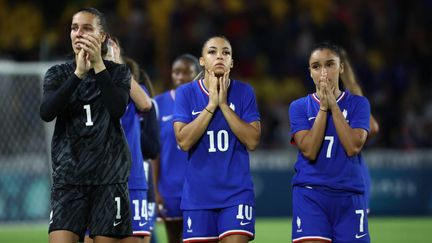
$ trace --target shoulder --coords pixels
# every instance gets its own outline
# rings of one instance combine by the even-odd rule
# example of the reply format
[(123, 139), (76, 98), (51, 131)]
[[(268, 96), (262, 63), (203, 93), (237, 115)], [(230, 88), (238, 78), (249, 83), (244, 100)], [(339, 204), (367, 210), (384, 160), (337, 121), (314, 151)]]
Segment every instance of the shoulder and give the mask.
[(74, 71), (75, 67), (75, 65), (73, 61), (68, 62), (54, 65), (53, 65), (46, 71), (45, 76), (45, 80), (63, 79), (68, 77)]
[(116, 72), (128, 74), (131, 72), (126, 64), (121, 64), (106, 60), (103, 60), (104, 63), (106, 68), (109, 72)]
[(369, 101), (366, 97), (357, 95), (355, 95), (347, 91), (345, 91), (347, 97), (346, 97), (348, 101), (354, 104), (369, 105)]
[(63, 63), (54, 65), (50, 67), (47, 71), (47, 73), (60, 73), (68, 71), (73, 70), (75, 66), (74, 62), (71, 61)]
[(166, 91), (154, 97), (154, 99), (156, 102), (160, 102), (166, 98), (170, 91)]
[(232, 80), (232, 85), (238, 89), (250, 91), (253, 91), (254, 89), (252, 85), (243, 81), (239, 80)]
[(196, 84), (196, 80), (192, 81), (188, 83), (183, 84), (178, 87), (177, 86), (176, 93), (187, 92), (191, 92), (194, 88), (194, 87)]
[(309, 95), (299, 98), (295, 100), (290, 103), (290, 108), (292, 107), (305, 106), (310, 98), (311, 95), (309, 93)]

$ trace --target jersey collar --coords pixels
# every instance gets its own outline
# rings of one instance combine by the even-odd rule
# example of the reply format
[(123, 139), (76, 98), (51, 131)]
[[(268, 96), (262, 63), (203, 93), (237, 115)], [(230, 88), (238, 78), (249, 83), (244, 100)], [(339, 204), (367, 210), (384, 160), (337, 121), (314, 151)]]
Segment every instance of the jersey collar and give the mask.
[(200, 89), (208, 96), (209, 96), (209, 92), (206, 88), (203, 82), (203, 79), (199, 79), (198, 82)]
[[(338, 98), (337, 98), (336, 102), (338, 102), (345, 96), (345, 92), (344, 90)], [(315, 94), (317, 93), (313, 93), (312, 96), (315, 101), (319, 103), (320, 103), (320, 101), (317, 95)]]
[[(203, 79), (199, 79), (198, 82), (200, 89), (208, 96), (209, 96), (209, 92), (206, 88), (204, 84), (204, 80)], [(228, 88), (229, 87), (231, 83), (231, 79), (230, 79), (228, 84)]]

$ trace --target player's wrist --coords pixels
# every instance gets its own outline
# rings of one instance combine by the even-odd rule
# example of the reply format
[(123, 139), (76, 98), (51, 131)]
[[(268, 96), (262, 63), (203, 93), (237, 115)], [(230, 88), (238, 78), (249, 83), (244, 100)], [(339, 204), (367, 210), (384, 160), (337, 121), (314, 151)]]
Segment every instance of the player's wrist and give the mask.
[(99, 62), (95, 63), (93, 67), (94, 67), (94, 70), (95, 74), (96, 74), (106, 69), (105, 65), (104, 64), (102, 60), (101, 62)]
[(77, 70), (76, 69), (74, 73), (79, 79), (83, 79), (85, 74), (86, 73), (81, 72)]
[(213, 104), (208, 104), (205, 108), (205, 110), (207, 110), (211, 112), (212, 113), (214, 113), (215, 109), (216, 111), (217, 106)]

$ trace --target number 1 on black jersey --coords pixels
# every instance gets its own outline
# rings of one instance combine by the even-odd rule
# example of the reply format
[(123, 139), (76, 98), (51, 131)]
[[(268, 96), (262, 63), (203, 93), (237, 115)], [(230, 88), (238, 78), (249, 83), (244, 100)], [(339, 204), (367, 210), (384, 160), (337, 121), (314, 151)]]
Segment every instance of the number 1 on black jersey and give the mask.
[(86, 111), (86, 114), (87, 120), (85, 124), (87, 126), (93, 126), (93, 122), (91, 118), (91, 109), (89, 104), (83, 106)]

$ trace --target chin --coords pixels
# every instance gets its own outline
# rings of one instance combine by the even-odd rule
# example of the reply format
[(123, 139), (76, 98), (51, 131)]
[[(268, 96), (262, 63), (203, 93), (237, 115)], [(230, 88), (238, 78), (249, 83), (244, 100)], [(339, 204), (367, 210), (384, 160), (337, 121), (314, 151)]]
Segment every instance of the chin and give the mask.
[(216, 76), (223, 76), (225, 72), (225, 70), (216, 70), (214, 71), (215, 75)]

